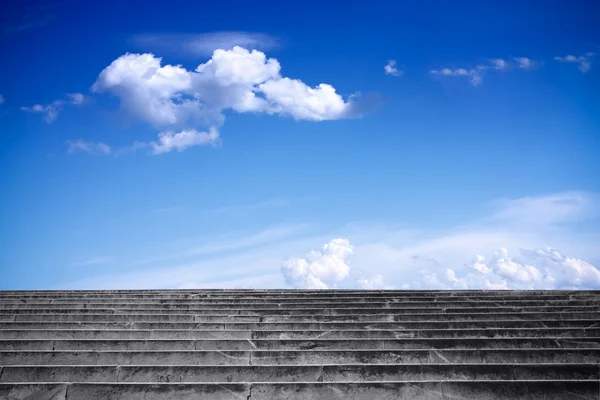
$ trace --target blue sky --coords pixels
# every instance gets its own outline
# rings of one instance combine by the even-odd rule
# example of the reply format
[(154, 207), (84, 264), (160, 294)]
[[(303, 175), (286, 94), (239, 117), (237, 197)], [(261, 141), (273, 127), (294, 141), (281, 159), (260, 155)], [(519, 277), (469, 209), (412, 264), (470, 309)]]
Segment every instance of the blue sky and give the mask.
[(264, 287), (467, 288), (600, 287), (600, 178), (600, 33), (597, 1), (499, 2), (441, 2), (347, 2), (343, 8), (334, 2), (283, 3), (275, 1), (203, 3), (177, 0), (160, 7), (148, 7), (146, 2), (9, 1), (2, 5), (0, 44), (4, 56), (0, 68), (0, 223), (2, 289), (160, 287)]

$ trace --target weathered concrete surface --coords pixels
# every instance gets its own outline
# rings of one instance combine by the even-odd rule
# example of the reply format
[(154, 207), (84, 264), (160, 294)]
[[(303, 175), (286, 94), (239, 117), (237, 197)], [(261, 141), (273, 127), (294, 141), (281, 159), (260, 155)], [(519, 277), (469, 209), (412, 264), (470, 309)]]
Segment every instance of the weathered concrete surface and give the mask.
[(371, 399), (533, 399), (600, 398), (600, 291), (432, 291), (414, 292), (410, 291), (180, 290), (143, 291), (0, 291), (0, 399), (20, 400), (173, 399)]

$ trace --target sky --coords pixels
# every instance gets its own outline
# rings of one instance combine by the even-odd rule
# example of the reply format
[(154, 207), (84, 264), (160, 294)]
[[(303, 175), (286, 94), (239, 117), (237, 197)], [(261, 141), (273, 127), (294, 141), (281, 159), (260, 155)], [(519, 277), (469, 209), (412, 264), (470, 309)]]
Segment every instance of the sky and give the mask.
[(600, 3), (593, 0), (567, 1), (363, 2), (306, 1), (302, 2), (248, 1), (203, 2), (174, 0), (157, 8), (139, 0), (103, 2), (8, 0), (0, 4), (0, 289), (266, 288), (461, 289), (600, 289)]

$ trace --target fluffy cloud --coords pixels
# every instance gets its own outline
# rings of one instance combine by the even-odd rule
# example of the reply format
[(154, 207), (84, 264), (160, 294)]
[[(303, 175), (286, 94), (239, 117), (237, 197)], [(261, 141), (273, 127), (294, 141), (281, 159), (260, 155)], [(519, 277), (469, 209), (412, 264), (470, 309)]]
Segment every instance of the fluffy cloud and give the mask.
[(72, 93), (67, 95), (68, 100), (56, 100), (51, 103), (46, 105), (36, 104), (32, 106), (25, 106), (21, 107), (22, 112), (23, 111), (42, 114), (45, 122), (49, 124), (56, 120), (60, 112), (64, 107), (66, 105), (79, 105), (83, 104), (85, 100), (85, 96), (80, 93)]
[(567, 55), (561, 58), (560, 56), (554, 57), (554, 60), (561, 62), (574, 63), (578, 64), (578, 69), (583, 73), (587, 72), (591, 67), (591, 63), (593, 56), (596, 54), (592, 52), (588, 52), (581, 56)]
[(401, 76), (403, 75), (403, 71), (399, 70), (397, 67), (397, 62), (394, 60), (389, 60), (387, 64), (384, 67), (384, 71), (386, 75), (397, 76)]
[(111, 147), (101, 142), (92, 142), (80, 139), (76, 140), (68, 140), (66, 143), (68, 147), (67, 153), (71, 154), (77, 152), (85, 152), (90, 154), (101, 155), (106, 155), (110, 154), (112, 150)]
[(219, 134), (218, 130), (214, 128), (210, 128), (207, 132), (200, 132), (194, 129), (181, 131), (177, 133), (171, 132), (163, 132), (159, 134), (157, 143), (156, 141), (148, 143), (135, 142), (133, 146), (134, 150), (144, 148), (151, 148), (152, 154), (156, 155), (170, 152), (174, 150), (181, 151), (189, 147), (201, 145), (216, 145), (219, 140)]
[(444, 76), (467, 77), (471, 85), (477, 87), (482, 83), (483, 74), (487, 67), (483, 65), (479, 65), (474, 68), (470, 69), (459, 68), (457, 69), (444, 68), (439, 70), (429, 70), (430, 74), (435, 75)]
[(555, 249), (549, 248), (538, 248), (534, 250), (527, 250), (521, 249), (521, 258), (511, 258), (505, 248), (499, 248), (487, 262), (484, 257), (479, 255), (465, 266), (468, 271), (460, 276), (452, 269), (445, 269), (444, 273), (422, 271), (422, 280), (414, 283), (409, 286), (418, 288), (463, 289), (585, 289), (598, 288), (600, 284), (600, 270), (584, 260), (565, 256)]
[(242, 113), (262, 113), (288, 116), (298, 120), (323, 121), (358, 116), (360, 108), (356, 106), (356, 96), (345, 101), (330, 84), (322, 84), (312, 87), (299, 80), (282, 77), (280, 63), (275, 58), (267, 58), (263, 52), (256, 50), (249, 51), (236, 45), (232, 50), (216, 49), (209, 60), (192, 71), (178, 65), (162, 65), (162, 59), (151, 54), (126, 54), (115, 60), (101, 72), (92, 89), (96, 92), (107, 91), (119, 97), (122, 109), (139, 119), (159, 127), (178, 127), (184, 130), (180, 134), (160, 133), (159, 143), (153, 146), (159, 154), (174, 147), (166, 143), (183, 143), (183, 146), (175, 146), (178, 150), (188, 147), (188, 143), (208, 142), (202, 138), (215, 137), (203, 135), (189, 127), (200, 125), (216, 128), (224, 122), (223, 111), (232, 110)]
[(347, 239), (335, 239), (322, 246), (322, 251), (312, 251), (303, 258), (296, 258), (287, 260), (281, 267), (281, 271), (287, 284), (296, 288), (317, 289), (326, 289), (332, 287), (346, 279), (350, 273), (349, 258), (353, 253), (354, 248)]

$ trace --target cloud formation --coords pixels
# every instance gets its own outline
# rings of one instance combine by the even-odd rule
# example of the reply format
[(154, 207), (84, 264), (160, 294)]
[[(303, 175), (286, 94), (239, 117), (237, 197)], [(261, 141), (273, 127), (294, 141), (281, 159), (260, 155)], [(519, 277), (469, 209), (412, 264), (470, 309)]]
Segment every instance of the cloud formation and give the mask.
[(76, 140), (68, 140), (66, 143), (68, 147), (67, 152), (68, 154), (72, 154), (78, 152), (83, 152), (95, 155), (110, 155), (112, 150), (111, 147), (101, 142), (96, 142), (86, 141), (82, 139)]
[(537, 65), (537, 62), (527, 57), (513, 57), (513, 59), (516, 63), (517, 64), (517, 68), (521, 69), (526, 70), (534, 69)]
[(350, 273), (349, 258), (353, 253), (354, 248), (347, 239), (339, 239), (332, 240), (323, 246), (321, 251), (311, 251), (303, 258), (295, 258), (287, 260), (280, 268), (286, 283), (294, 288), (315, 289), (326, 289), (334, 287), (348, 277)]
[(244, 48), (250, 48), (262, 51), (266, 51), (274, 49), (280, 46), (280, 41), (276, 38), (268, 34), (255, 32), (233, 31), (221, 31), (215, 32), (196, 34), (146, 34), (138, 35), (133, 38), (133, 42), (142, 49), (162, 53), (166, 53), (187, 54), (195, 56), (210, 56), (216, 49), (230, 50), (237, 46)]
[(151, 153), (155, 155), (166, 153), (176, 150), (180, 152), (192, 146), (205, 145), (215, 145), (219, 143), (219, 131), (215, 128), (211, 128), (206, 132), (201, 132), (193, 129), (181, 131), (177, 133), (171, 132), (163, 132), (159, 134), (158, 141), (148, 142), (150, 143), (135, 142), (133, 146), (134, 150), (151, 147)]
[(554, 57), (555, 62), (556, 61), (570, 63), (574, 63), (578, 64), (578, 68), (582, 73), (586, 73), (591, 67), (591, 62), (593, 57), (596, 54), (592, 52), (588, 52), (583, 55), (579, 56), (569, 55), (562, 57), (558, 56)]
[(65, 105), (82, 105), (85, 101), (85, 96), (80, 93), (71, 93), (67, 94), (68, 100), (56, 100), (51, 103), (46, 105), (36, 104), (32, 106), (25, 106), (21, 107), (21, 110), (26, 112), (42, 114), (45, 122), (49, 124), (55, 121)]
[(600, 287), (600, 270), (584, 260), (565, 256), (555, 249), (551, 248), (539, 248), (532, 250), (521, 249), (521, 258), (511, 258), (505, 248), (499, 248), (488, 261), (482, 255), (477, 255), (471, 262), (465, 265), (469, 271), (460, 276), (453, 269), (447, 268), (443, 273), (422, 271), (422, 281), (412, 283), (411, 287), (434, 289), (492, 289), (496, 290), (513, 289), (590, 289)]
[[(250, 51), (236, 45), (232, 50), (215, 50), (210, 60), (191, 71), (179, 65), (162, 65), (162, 59), (151, 54), (126, 54), (115, 60), (102, 71), (92, 88), (96, 92), (109, 92), (119, 97), (122, 109), (140, 120), (151, 124), (161, 129), (168, 127), (181, 129), (181, 133), (164, 132), (159, 135), (159, 141), (153, 147), (157, 154), (173, 148), (182, 149), (191, 145), (205, 144), (218, 137), (216, 128), (224, 122), (224, 111), (231, 110), (241, 113), (261, 113), (291, 117), (297, 120), (324, 121), (360, 116), (363, 109), (359, 103), (358, 95), (352, 95), (346, 101), (338, 94), (333, 86), (322, 83), (312, 88), (299, 80), (282, 76), (280, 63), (257, 50)], [(211, 127), (207, 136), (195, 131), (197, 125)], [(171, 145), (182, 142), (183, 146)]]
[(483, 72), (489, 67), (482, 65), (478, 65), (474, 68), (470, 69), (461, 68), (455, 69), (445, 68), (438, 70), (429, 70), (430, 74), (435, 75), (444, 76), (463, 77), (467, 77), (470, 84), (475, 87), (479, 86), (482, 82), (483, 78)]
[(398, 69), (397, 66), (397, 62), (394, 60), (389, 60), (387, 64), (384, 67), (384, 72), (386, 75), (397, 76), (401, 76), (403, 75), (403, 71)]

